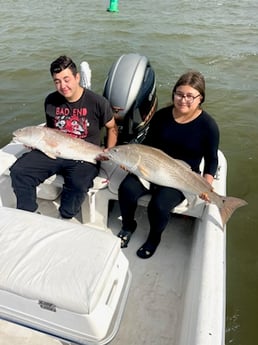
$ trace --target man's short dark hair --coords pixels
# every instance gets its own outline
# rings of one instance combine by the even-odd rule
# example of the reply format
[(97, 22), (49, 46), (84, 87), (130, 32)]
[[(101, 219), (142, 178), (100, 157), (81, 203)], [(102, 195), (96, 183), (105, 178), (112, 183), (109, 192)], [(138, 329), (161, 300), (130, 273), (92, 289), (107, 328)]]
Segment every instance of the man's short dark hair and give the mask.
[(50, 68), (50, 72), (52, 76), (57, 73), (59, 73), (67, 68), (69, 68), (72, 72), (74, 76), (77, 74), (77, 67), (75, 63), (74, 63), (72, 59), (64, 55), (62, 56), (61, 56), (51, 63)]

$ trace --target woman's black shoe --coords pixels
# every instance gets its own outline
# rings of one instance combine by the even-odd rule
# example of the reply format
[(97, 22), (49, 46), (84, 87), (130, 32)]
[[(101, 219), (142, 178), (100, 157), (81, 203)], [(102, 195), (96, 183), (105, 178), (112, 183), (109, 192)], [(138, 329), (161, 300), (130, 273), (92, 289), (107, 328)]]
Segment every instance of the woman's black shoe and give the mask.
[(122, 229), (118, 234), (117, 236), (121, 239), (121, 248), (125, 248), (127, 247), (131, 237), (134, 231), (127, 231)]
[(118, 234), (117, 236), (121, 239), (121, 248), (125, 248), (127, 247), (131, 237), (135, 230), (136, 230), (137, 226), (137, 221), (136, 223), (135, 219), (131, 225), (131, 226), (130, 230), (126, 230), (122, 229), (121, 230)]
[(143, 258), (141, 259), (146, 259), (151, 257), (155, 252), (159, 244), (155, 245), (147, 241), (138, 249), (136, 253), (138, 257)]

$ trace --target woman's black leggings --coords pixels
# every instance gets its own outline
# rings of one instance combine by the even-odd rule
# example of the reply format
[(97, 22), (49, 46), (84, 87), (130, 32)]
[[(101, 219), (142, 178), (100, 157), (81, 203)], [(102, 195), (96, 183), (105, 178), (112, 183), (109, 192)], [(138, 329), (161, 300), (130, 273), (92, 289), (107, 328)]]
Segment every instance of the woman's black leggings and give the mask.
[(127, 231), (134, 230), (135, 224), (134, 218), (138, 200), (142, 195), (151, 194), (151, 199), (148, 205), (148, 217), (150, 225), (150, 231), (148, 240), (154, 244), (158, 244), (162, 233), (169, 221), (170, 211), (184, 200), (185, 198), (182, 192), (173, 188), (160, 186), (151, 184), (150, 190), (146, 189), (136, 175), (128, 174), (120, 185), (118, 193), (119, 198), (119, 202), (122, 218), (122, 228)]

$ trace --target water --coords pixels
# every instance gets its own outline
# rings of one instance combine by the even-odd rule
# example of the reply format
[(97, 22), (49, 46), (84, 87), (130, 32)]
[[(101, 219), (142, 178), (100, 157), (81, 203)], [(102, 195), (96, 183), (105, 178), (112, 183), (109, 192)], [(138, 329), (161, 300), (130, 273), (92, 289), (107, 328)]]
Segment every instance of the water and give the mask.
[(244, 0), (238, 3), (232, 0), (180, 1), (171, 0), (119, 1), (119, 13), (106, 12), (110, 1), (100, 1), (78, 0), (74, 2), (63, 0), (10, 0), (6, 1), (0, 0), (0, 146), (6, 144), (11, 138), (12, 131), (17, 128), (44, 121), (43, 99), (54, 88), (49, 73), (49, 64), (57, 57), (62, 54), (70, 55), (78, 64), (85, 59), (92, 69), (92, 88), (102, 94), (105, 77), (111, 65), (121, 54), (135, 52), (148, 56), (156, 73), (159, 102), (160, 107), (169, 102), (172, 86), (180, 74), (191, 68), (199, 69), (205, 76), (207, 85), (206, 110), (212, 114), (218, 123), (221, 131), (221, 148), (228, 159), (228, 194), (246, 199), (250, 205), (236, 212), (227, 227), (227, 316), (226, 345), (253, 345), (256, 337), (256, 316), (258, 312), (257, 298), (258, 284), (258, 261), (257, 257), (258, 237), (258, 187), (256, 182), (258, 177), (258, 134), (257, 88), (258, 82), (258, 26), (257, 22), (258, 4), (257, 0)]

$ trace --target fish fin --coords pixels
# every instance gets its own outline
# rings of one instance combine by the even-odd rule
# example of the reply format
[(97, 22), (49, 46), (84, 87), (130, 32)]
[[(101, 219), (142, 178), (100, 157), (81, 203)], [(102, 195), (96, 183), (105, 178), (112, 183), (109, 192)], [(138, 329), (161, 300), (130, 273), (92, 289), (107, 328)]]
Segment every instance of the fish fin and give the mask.
[(189, 168), (191, 170), (192, 170), (190, 165), (187, 163), (185, 161), (176, 159), (177, 163), (178, 163), (184, 167)]
[(140, 172), (147, 181), (148, 179), (148, 173), (147, 172), (143, 167), (139, 166), (138, 168)]
[(231, 197), (223, 197), (223, 206), (224, 207), (220, 208), (220, 213), (223, 225), (225, 225), (233, 213), (237, 208), (242, 207), (248, 204), (245, 200), (239, 198)]
[(139, 179), (143, 185), (146, 189), (150, 189), (150, 182), (149, 182), (146, 180), (140, 177), (139, 178)]
[(183, 193), (188, 202), (189, 205), (192, 205), (196, 200), (196, 194), (190, 193), (184, 191)]
[(58, 158), (56, 156), (48, 152), (45, 152), (44, 150), (44, 154), (50, 158), (54, 159)]

